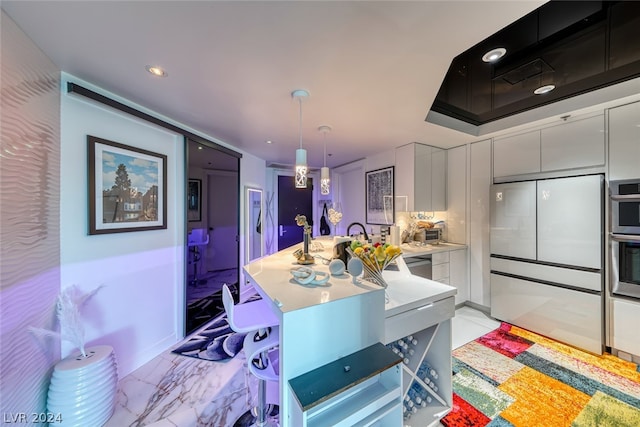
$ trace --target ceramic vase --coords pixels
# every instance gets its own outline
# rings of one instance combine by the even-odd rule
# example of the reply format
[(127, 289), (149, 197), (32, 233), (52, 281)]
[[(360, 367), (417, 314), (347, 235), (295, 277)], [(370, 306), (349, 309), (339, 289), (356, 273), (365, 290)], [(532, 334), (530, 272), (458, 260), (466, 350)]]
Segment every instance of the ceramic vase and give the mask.
[(47, 412), (57, 419), (56, 426), (67, 427), (103, 426), (114, 412), (117, 385), (117, 364), (112, 346), (103, 345), (86, 348), (86, 358), (78, 351), (63, 359), (55, 365), (48, 392), (47, 401)]

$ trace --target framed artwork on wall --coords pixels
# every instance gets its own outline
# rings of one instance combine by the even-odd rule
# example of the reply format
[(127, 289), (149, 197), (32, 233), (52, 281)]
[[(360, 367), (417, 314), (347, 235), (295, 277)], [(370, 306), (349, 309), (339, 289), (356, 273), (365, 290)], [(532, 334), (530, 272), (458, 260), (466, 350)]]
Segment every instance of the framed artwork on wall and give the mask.
[(202, 220), (201, 215), (201, 209), (202, 181), (199, 179), (188, 179), (187, 200), (187, 213), (188, 221), (193, 222), (198, 222)]
[(88, 135), (88, 191), (89, 235), (149, 230), (167, 229), (167, 156), (119, 143)]
[(385, 225), (389, 225), (395, 222), (394, 213), (395, 215), (394, 202), (394, 166), (384, 168), (366, 172), (365, 182), (366, 186), (365, 192), (366, 198), (366, 223), (370, 224)]

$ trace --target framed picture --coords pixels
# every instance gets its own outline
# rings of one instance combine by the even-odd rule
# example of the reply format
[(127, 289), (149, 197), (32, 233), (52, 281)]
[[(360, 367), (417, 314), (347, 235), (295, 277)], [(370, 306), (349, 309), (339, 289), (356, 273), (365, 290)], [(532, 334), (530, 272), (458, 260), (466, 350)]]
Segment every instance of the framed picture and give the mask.
[(366, 172), (366, 223), (370, 224), (389, 225), (394, 223), (394, 166)]
[(167, 156), (88, 135), (88, 175), (89, 235), (149, 230), (167, 229)]
[(188, 179), (187, 200), (187, 211), (188, 221), (192, 222), (197, 221), (197, 222), (201, 221), (201, 179)]

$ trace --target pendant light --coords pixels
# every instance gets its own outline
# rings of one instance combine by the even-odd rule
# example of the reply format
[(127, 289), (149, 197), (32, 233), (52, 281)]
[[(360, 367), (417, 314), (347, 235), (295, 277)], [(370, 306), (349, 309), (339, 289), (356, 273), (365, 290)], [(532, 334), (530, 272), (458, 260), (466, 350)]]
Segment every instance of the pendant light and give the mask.
[(328, 195), (330, 192), (330, 173), (329, 169), (326, 165), (326, 156), (327, 158), (326, 149), (326, 137), (327, 133), (331, 132), (332, 128), (327, 125), (322, 125), (317, 129), (324, 134), (324, 165), (321, 169), (321, 195)]
[(291, 93), (293, 99), (298, 99), (299, 103), (299, 131), (300, 147), (296, 151), (295, 178), (295, 188), (307, 188), (307, 175), (308, 171), (307, 160), (307, 152), (302, 146), (302, 99), (308, 97), (309, 93), (305, 90), (296, 90)]

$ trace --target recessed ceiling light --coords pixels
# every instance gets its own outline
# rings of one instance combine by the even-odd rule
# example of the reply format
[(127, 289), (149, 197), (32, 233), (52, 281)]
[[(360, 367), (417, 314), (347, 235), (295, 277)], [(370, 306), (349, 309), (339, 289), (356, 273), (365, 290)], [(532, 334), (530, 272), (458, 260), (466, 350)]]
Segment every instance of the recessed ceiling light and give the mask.
[(272, 144), (272, 141), (271, 140), (267, 140), (266, 143), (268, 144)]
[(496, 48), (489, 51), (483, 55), (482, 60), (485, 62), (495, 62), (506, 54), (506, 49), (504, 48)]
[(166, 77), (169, 75), (168, 74), (162, 67), (148, 65), (145, 67), (148, 72), (156, 76), (161, 77)]
[(198, 149), (201, 150), (204, 148), (202, 146), (198, 146)]
[(549, 85), (542, 86), (536, 89), (535, 89), (533, 93), (537, 95), (545, 94), (555, 89), (555, 85), (551, 84)]

